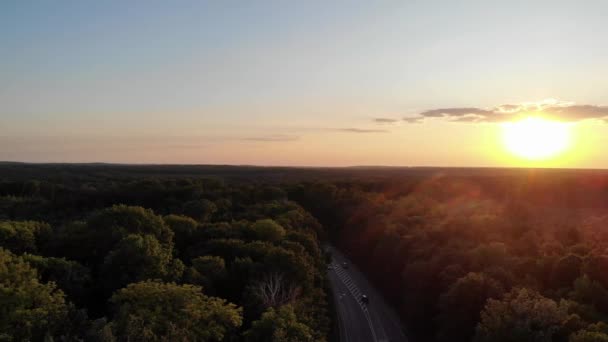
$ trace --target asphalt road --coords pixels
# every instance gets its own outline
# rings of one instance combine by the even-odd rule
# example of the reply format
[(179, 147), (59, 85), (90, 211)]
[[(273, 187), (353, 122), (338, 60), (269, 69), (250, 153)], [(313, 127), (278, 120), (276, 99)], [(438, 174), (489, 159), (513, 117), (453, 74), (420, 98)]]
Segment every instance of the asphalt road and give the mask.
[[(408, 340), (404, 334), (403, 327), (396, 313), (390, 308), (382, 297), (373, 287), (356, 267), (342, 254), (334, 248), (328, 247), (332, 254), (332, 262), (329, 266), (328, 273), (334, 297), (337, 313), (340, 342), (407, 342)], [(364, 293), (370, 299), (368, 304), (362, 302), (361, 297)], [(344, 262), (348, 264), (348, 268), (343, 267)]]

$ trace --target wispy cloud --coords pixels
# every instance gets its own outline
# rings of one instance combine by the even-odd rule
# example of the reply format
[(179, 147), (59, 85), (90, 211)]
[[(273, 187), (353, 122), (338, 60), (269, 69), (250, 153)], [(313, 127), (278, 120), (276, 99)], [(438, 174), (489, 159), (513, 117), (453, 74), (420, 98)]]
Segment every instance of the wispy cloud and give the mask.
[(337, 131), (355, 133), (387, 133), (390, 131), (383, 129), (371, 129), (351, 128), (337, 128), (339, 129), (334, 129)]
[(504, 104), (489, 108), (467, 107), (441, 108), (424, 111), (415, 116), (407, 117), (403, 119), (405, 122), (412, 123), (421, 122), (428, 118), (436, 118), (445, 120), (451, 122), (466, 122), (470, 123), (495, 122), (504, 122), (513, 120), (523, 116), (532, 115), (536, 115), (567, 122), (574, 122), (593, 119), (608, 121), (608, 106), (594, 105), (582, 105), (571, 102), (561, 101), (553, 99), (548, 99), (543, 101), (533, 102), (528, 102), (517, 104)]
[(299, 136), (291, 135), (277, 134), (273, 134), (275, 135), (256, 136), (252, 137), (246, 137), (241, 140), (245, 140), (248, 141), (269, 142), (276, 142), (295, 141), (299, 139), (300, 138)]
[(373, 121), (380, 124), (391, 124), (396, 123), (400, 120), (392, 118), (374, 118)]
[(407, 118), (403, 118), (403, 121), (407, 123), (422, 123), (424, 121), (424, 117), (405, 117)]

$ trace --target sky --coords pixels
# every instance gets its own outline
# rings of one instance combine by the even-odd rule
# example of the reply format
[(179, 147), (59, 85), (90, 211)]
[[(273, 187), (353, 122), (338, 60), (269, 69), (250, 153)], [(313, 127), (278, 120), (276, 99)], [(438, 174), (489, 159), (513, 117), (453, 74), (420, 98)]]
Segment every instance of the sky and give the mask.
[[(86, 162), (335, 166), (370, 165), (437, 166), (536, 166), (586, 168), (608, 168), (608, 154), (602, 151), (608, 144), (608, 61), (608, 1), (271, 1), (25, 1), (9, 0), (0, 2), (0, 160), (35, 162)], [(508, 155), (501, 141), (501, 123), (533, 107), (571, 125), (573, 137), (569, 150), (550, 160), (530, 162)]]

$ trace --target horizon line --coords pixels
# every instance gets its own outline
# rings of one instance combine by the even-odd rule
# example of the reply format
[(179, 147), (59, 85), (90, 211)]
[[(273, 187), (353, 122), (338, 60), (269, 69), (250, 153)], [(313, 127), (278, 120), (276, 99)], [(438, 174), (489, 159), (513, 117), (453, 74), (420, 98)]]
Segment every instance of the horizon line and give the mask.
[(583, 171), (608, 171), (608, 168), (601, 168), (581, 167), (577, 168), (561, 167), (556, 167), (508, 166), (452, 166), (430, 165), (366, 165), (362, 164), (358, 165), (333, 166), (319, 165), (302, 165), (242, 164), (210, 163), (203, 163), (199, 164), (189, 163), (137, 163), (109, 162), (38, 162), (22, 161), (0, 160), (0, 166), (9, 164), (42, 165), (64, 165), (85, 166), (89, 165), (124, 166), (176, 166), (221, 167), (239, 167), (262, 168), (279, 168), (302, 169), (345, 169), (364, 168), (405, 169), (493, 169), (516, 170), (560, 170)]

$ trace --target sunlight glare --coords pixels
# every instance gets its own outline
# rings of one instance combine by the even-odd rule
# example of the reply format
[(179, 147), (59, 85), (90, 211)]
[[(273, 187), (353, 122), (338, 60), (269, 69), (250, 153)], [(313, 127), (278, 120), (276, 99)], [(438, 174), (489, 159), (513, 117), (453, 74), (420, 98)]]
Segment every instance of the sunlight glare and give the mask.
[(503, 124), (503, 139), (506, 149), (515, 156), (531, 160), (542, 160), (554, 157), (565, 151), (569, 147), (571, 138), (570, 127), (568, 124), (555, 121), (551, 121), (537, 117), (530, 117), (517, 121)]

